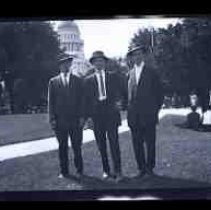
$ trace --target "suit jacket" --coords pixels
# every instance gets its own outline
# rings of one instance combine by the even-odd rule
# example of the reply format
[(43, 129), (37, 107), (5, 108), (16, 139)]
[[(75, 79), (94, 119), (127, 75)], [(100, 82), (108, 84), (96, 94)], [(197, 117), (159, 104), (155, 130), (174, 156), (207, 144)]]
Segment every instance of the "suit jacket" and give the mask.
[(51, 79), (50, 80), (49, 85), (48, 104), (49, 114), (49, 118), (50, 124), (54, 119), (56, 122), (57, 126), (62, 126), (62, 127), (70, 125), (74, 125), (78, 123), (80, 117), (82, 117), (82, 110), (83, 84), (81, 79), (74, 75), (70, 74), (69, 82), (69, 86), (68, 87), (64, 87), (61, 75), (59, 75)]
[(131, 127), (136, 126), (136, 117), (138, 116), (141, 123), (145, 124), (152, 123), (157, 123), (158, 121), (158, 113), (163, 101), (163, 90), (161, 82), (155, 70), (151, 67), (146, 64), (143, 70), (138, 83), (136, 91), (136, 95), (131, 100), (132, 90), (135, 80), (135, 69), (133, 69), (129, 72), (128, 85), (128, 125)]
[[(105, 78), (105, 82), (107, 97), (105, 104), (106, 110), (105, 110), (107, 119), (109, 124), (112, 126), (116, 126), (115, 125), (119, 126), (121, 123), (120, 113), (117, 107), (116, 108), (116, 103), (120, 96), (120, 91), (121, 87), (120, 84), (119, 79), (116, 74), (109, 72), (106, 71)], [(99, 118), (101, 113), (98, 112), (100, 112), (98, 108), (99, 103), (98, 96), (99, 96), (97, 79), (95, 74), (93, 74), (85, 78), (85, 83), (84, 88), (85, 92), (84, 103), (84, 114), (85, 118), (91, 117), (94, 120), (102, 120), (97, 118)]]

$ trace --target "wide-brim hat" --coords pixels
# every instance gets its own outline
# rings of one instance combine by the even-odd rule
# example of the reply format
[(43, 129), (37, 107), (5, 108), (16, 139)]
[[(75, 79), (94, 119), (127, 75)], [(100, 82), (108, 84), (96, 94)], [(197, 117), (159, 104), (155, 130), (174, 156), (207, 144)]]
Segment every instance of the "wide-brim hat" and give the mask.
[(93, 52), (92, 56), (89, 61), (91, 62), (89, 63), (93, 63), (94, 59), (98, 58), (102, 58), (106, 60), (107, 62), (108, 59), (104, 54), (102, 51), (96, 51), (94, 52)]
[(130, 56), (135, 52), (139, 50), (146, 50), (146, 48), (142, 45), (140, 46), (133, 47), (128, 51), (127, 56)]

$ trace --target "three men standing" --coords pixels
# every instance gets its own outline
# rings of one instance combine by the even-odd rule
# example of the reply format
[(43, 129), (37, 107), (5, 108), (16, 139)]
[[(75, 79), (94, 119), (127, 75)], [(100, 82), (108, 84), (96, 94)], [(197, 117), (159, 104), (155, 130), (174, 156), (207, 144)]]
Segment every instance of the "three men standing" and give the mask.
[[(135, 156), (137, 163), (139, 172), (138, 176), (142, 177), (145, 173), (152, 175), (153, 173), (153, 169), (155, 166), (155, 151), (156, 129), (156, 125), (158, 121), (158, 112), (161, 107), (163, 99), (162, 86), (160, 80), (154, 67), (152, 60), (148, 61), (149, 54), (148, 50), (141, 46), (134, 49), (128, 52), (128, 56), (132, 57), (132, 60), (134, 64), (133, 68), (129, 71), (128, 90), (128, 124), (131, 130), (132, 136), (132, 140)], [(146, 150), (145, 152), (144, 145), (144, 141), (146, 144)]]
[[(121, 124), (121, 120), (118, 102), (122, 92), (121, 82), (116, 74), (107, 71), (106, 66), (108, 59), (102, 51), (95, 51), (89, 62), (94, 66), (94, 73), (87, 77), (83, 81), (69, 72), (73, 58), (67, 58), (61, 61), (61, 74), (51, 79), (49, 85), (49, 112), (50, 122), (56, 134), (59, 144), (59, 156), (61, 172), (60, 177), (68, 176), (68, 137), (70, 134), (74, 155), (74, 160), (79, 178), (83, 173), (83, 164), (81, 152), (83, 127), (85, 119), (91, 118), (93, 122), (93, 128), (98, 148), (101, 156), (103, 168), (103, 178), (114, 177), (117, 182), (122, 181), (121, 157), (119, 143), (118, 128)], [(139, 172), (138, 176), (142, 177), (146, 173), (152, 175), (155, 164), (155, 155), (156, 125), (158, 121), (158, 113), (163, 101), (163, 95), (162, 86), (156, 70), (149, 59), (149, 52), (143, 47), (138, 47), (128, 52), (128, 56), (132, 57), (133, 67), (129, 73), (128, 84), (128, 124), (131, 130), (133, 146)], [(107, 137), (110, 144), (110, 148), (114, 171), (112, 176), (107, 153)], [(144, 141), (146, 144), (146, 152), (144, 149)]]

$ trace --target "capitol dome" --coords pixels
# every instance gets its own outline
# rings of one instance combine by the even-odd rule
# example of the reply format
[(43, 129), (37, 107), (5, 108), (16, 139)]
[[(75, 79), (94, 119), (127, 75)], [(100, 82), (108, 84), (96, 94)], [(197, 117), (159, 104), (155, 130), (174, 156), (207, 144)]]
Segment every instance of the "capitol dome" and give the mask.
[(59, 31), (62, 30), (69, 30), (73, 32), (75, 32), (79, 34), (79, 32), (80, 34), (79, 29), (76, 23), (72, 21), (63, 21), (58, 25), (58, 29)]
[(58, 39), (60, 44), (60, 47), (63, 51), (64, 49), (65, 54), (75, 56), (71, 67), (72, 71), (74, 74), (83, 75), (87, 70), (89, 66), (89, 64), (84, 55), (84, 42), (80, 37), (80, 31), (78, 26), (74, 21), (68, 20), (70, 21), (61, 21), (57, 28), (58, 35)]

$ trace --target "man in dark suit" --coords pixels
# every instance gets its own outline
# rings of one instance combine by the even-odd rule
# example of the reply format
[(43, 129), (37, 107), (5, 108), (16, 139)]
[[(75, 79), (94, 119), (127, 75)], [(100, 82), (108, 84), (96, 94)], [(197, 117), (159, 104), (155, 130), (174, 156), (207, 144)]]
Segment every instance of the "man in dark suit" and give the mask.
[(74, 161), (77, 171), (76, 176), (81, 179), (83, 172), (83, 164), (81, 151), (82, 141), (83, 122), (82, 113), (82, 104), (83, 90), (82, 83), (81, 79), (74, 75), (70, 72), (70, 68), (72, 63), (73, 57), (68, 57), (60, 61), (61, 67), (61, 73), (57, 76), (51, 79), (49, 83), (49, 98), (48, 102), (49, 108), (49, 120), (51, 125), (55, 132), (59, 145), (59, 153), (60, 169), (60, 173), (59, 178), (68, 177), (69, 173), (68, 145), (68, 138), (70, 135), (72, 148), (74, 153)]
[[(150, 56), (148, 50), (143, 47), (137, 47), (128, 52), (128, 54), (132, 59), (134, 64), (132, 68), (129, 73), (128, 88), (128, 124), (131, 130), (132, 135), (132, 139), (135, 156), (137, 163), (140, 177), (147, 173), (148, 174), (153, 175), (153, 169), (155, 166), (155, 151), (156, 129), (156, 125), (158, 121), (158, 112), (161, 107), (163, 100), (162, 86), (160, 80), (153, 64), (153, 59), (149, 60)], [(146, 144), (146, 150), (145, 152), (144, 145), (144, 141)]]
[(120, 151), (118, 139), (118, 127), (121, 123), (120, 113), (118, 105), (119, 91), (119, 82), (117, 75), (106, 70), (106, 63), (108, 59), (105, 57), (102, 51), (95, 51), (90, 61), (94, 67), (94, 73), (85, 79), (85, 93), (86, 91), (85, 103), (86, 107), (84, 109), (86, 118), (91, 118), (93, 122), (94, 133), (96, 139), (97, 145), (99, 149), (102, 160), (103, 168), (103, 179), (110, 178), (111, 176), (107, 152), (107, 148), (106, 135), (107, 135), (110, 145), (110, 149), (114, 167), (114, 172), (115, 180), (118, 182), (122, 180), (122, 177)]

